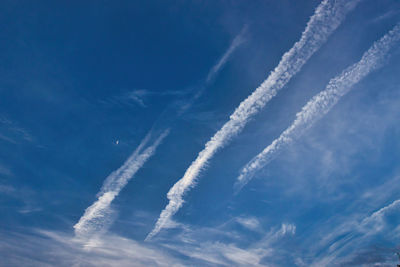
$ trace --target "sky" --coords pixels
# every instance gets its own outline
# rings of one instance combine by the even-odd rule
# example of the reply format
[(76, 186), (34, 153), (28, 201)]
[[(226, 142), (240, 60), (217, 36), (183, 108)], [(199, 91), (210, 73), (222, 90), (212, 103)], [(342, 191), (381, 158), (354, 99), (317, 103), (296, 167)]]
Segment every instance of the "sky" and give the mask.
[(400, 262), (395, 252), (400, 252), (400, 89), (400, 2), (395, 0), (296, 0), (140, 1), (7, 1), (0, 2), (0, 61), (0, 266), (394, 266)]

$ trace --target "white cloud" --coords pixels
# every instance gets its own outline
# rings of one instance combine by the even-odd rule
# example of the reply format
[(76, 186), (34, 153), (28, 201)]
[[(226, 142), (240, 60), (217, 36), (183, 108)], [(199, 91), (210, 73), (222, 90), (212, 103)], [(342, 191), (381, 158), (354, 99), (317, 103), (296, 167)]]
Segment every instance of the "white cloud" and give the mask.
[(259, 222), (258, 219), (257, 219), (253, 217), (238, 217), (236, 220), (237, 222), (246, 228), (252, 230), (252, 231), (256, 231), (260, 230), (260, 226), (261, 227)]
[(293, 224), (289, 224), (283, 223), (281, 227), (281, 231), (280, 229), (279, 234), (283, 236), (284, 235), (289, 234), (294, 235), (296, 232), (296, 226)]

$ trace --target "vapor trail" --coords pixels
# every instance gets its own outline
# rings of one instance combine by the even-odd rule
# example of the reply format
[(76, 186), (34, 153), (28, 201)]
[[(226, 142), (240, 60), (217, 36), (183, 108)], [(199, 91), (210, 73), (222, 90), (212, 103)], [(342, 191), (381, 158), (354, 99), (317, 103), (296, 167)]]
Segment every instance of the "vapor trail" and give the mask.
[(110, 205), (113, 200), (134, 175), (154, 153), (156, 149), (169, 132), (169, 128), (160, 135), (152, 145), (148, 147), (142, 152), (139, 151), (147, 140), (145, 139), (129, 159), (116, 171), (109, 176), (106, 181), (104, 186), (98, 196), (98, 200), (86, 209), (84, 214), (80, 219), (78, 223), (74, 225), (75, 233), (76, 235), (81, 237), (90, 236), (94, 231), (99, 230), (103, 227), (107, 220), (107, 216), (110, 212)]
[(167, 195), (169, 203), (161, 213), (159, 218), (154, 228), (146, 238), (148, 240), (158, 233), (169, 220), (179, 209), (183, 204), (183, 197), (184, 193), (194, 186), (200, 172), (217, 151), (227, 144), (230, 140), (240, 132), (252, 116), (257, 113), (275, 96), (302, 67), (308, 60), (321, 46), (344, 19), (346, 14), (353, 9), (360, 0), (324, 0), (316, 9), (315, 13), (310, 19), (299, 41), (287, 52), (283, 56), (277, 67), (271, 73), (265, 81), (246, 99), (241, 103), (230, 117), (230, 119), (206, 144), (204, 148), (186, 171), (184, 175), (169, 191)]
[[(210, 70), (203, 86), (194, 94), (190, 98), (186, 100), (184, 105), (172, 105), (170, 109), (163, 113), (147, 135), (136, 149), (120, 168), (113, 172), (106, 178), (100, 191), (97, 195), (98, 200), (86, 209), (84, 214), (74, 226), (76, 236), (83, 238), (90, 238), (93, 234), (101, 232), (105, 230), (106, 226), (112, 222), (110, 204), (123, 188), (135, 174), (155, 152), (157, 148), (162, 141), (169, 133), (169, 129), (171, 122), (184, 113), (204, 91), (206, 86), (210, 85), (237, 48), (244, 42), (244, 35), (247, 27), (244, 27), (240, 33), (234, 38), (230, 45), (221, 58)], [(148, 145), (150, 139), (152, 135), (159, 136), (153, 144)]]
[(144, 146), (146, 146), (152, 134), (152, 133), (151, 129), (148, 134), (142, 140), (138, 147), (135, 150), (124, 163), (121, 167), (111, 173), (105, 180), (100, 191), (97, 195), (97, 197), (101, 196), (102, 195), (108, 191), (112, 191), (115, 187), (118, 180), (121, 176), (122, 173), (133, 164), (134, 164), (137, 159), (139, 154), (143, 149)]
[(244, 26), (241, 31), (233, 40), (231, 44), (224, 54), (222, 56), (218, 62), (212, 67), (208, 74), (206, 79), (206, 83), (209, 83), (213, 81), (215, 77), (226, 63), (229, 59), (231, 55), (245, 40), (244, 36), (247, 30), (247, 26)]
[(343, 96), (357, 83), (371, 72), (382, 66), (384, 62), (385, 57), (389, 51), (400, 38), (400, 24), (398, 24), (379, 40), (374, 43), (363, 55), (360, 61), (345, 69), (341, 74), (331, 80), (323, 91), (315, 96), (302, 108), (301, 112), (296, 114), (296, 118), (292, 125), (284, 131), (284, 132), (259, 154), (248, 163), (241, 171), (236, 184), (236, 189), (239, 190), (253, 177), (255, 173), (271, 161), (281, 149), (300, 136), (318, 120), (324, 116), (338, 101)]

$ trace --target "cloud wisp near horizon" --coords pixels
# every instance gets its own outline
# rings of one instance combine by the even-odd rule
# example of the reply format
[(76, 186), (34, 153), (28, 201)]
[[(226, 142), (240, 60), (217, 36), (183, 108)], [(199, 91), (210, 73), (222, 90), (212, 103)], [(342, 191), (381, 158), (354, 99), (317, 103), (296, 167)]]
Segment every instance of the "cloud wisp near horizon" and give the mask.
[[(322, 240), (322, 242), (331, 241), (329, 247), (331, 248), (325, 253), (314, 258), (309, 266), (323, 266), (334, 265), (336, 266), (344, 261), (349, 260), (348, 257), (341, 255), (344, 251), (349, 250), (351, 246), (360, 245), (384, 230), (384, 229), (390, 221), (390, 219), (384, 216), (393, 215), (394, 211), (398, 210), (400, 206), (400, 199), (396, 199), (368, 215), (362, 218), (346, 221), (333, 229), (330, 229), (331, 233), (327, 234), (329, 240)], [(399, 235), (399, 227), (393, 229), (393, 236)], [(391, 259), (390, 264), (395, 264)], [(355, 256), (354, 255), (350, 255), (350, 259)], [(349, 265), (340, 265), (344, 267)], [(358, 253), (355, 257), (360, 256)], [(392, 250), (393, 255), (395, 250)]]
[(165, 226), (173, 215), (180, 209), (184, 202), (183, 198), (184, 194), (194, 186), (199, 175), (211, 158), (235, 136), (243, 129), (251, 117), (258, 113), (290, 80), (293, 76), (299, 72), (303, 66), (309, 59), (325, 42), (341, 23), (349, 12), (360, 2), (360, 0), (344, 1), (336, 1), (324, 0), (318, 6), (308, 22), (307, 25), (300, 38), (289, 51), (285, 53), (276, 68), (272, 71), (268, 77), (254, 92), (243, 101), (239, 105), (230, 117), (229, 121), (224, 124), (205, 145), (203, 149), (185, 172), (182, 178), (172, 186), (167, 195), (169, 202), (160, 215), (153, 230), (147, 235), (146, 240), (150, 240), (154, 236)]
[(276, 139), (259, 154), (243, 167), (235, 185), (236, 191), (238, 191), (251, 180), (256, 172), (261, 169), (271, 161), (282, 148), (291, 143), (300, 136), (316, 122), (324, 116), (339, 100), (343, 96), (349, 92), (353, 86), (369, 74), (383, 65), (383, 61), (390, 50), (400, 39), (400, 24), (397, 24), (394, 28), (371, 46), (363, 55), (360, 61), (347, 68), (339, 75), (331, 80), (323, 91), (315, 96), (302, 108), (301, 112), (296, 114), (296, 118), (292, 125), (288, 128)]
[[(97, 200), (87, 208), (82, 216), (74, 226), (76, 236), (85, 240), (90, 239), (93, 235), (102, 234), (112, 222), (112, 212), (110, 208), (111, 203), (139, 170), (146, 162), (156, 152), (157, 148), (169, 134), (171, 125), (165, 125), (165, 122), (159, 123), (160, 119), (154, 123), (152, 128), (131, 155), (120, 168), (110, 174), (105, 180), (100, 191), (97, 195)], [(192, 105), (195, 100), (199, 98), (204, 91), (206, 87), (210, 85), (235, 51), (244, 41), (245, 36), (248, 26), (244, 26), (238, 35), (236, 35), (223, 55), (209, 71), (203, 86), (197, 92), (193, 93), (184, 106), (173, 107), (162, 114), (161, 117), (169, 117), (165, 121), (170, 122), (183, 113)], [(153, 138), (155, 141), (149, 145), (149, 143)]]

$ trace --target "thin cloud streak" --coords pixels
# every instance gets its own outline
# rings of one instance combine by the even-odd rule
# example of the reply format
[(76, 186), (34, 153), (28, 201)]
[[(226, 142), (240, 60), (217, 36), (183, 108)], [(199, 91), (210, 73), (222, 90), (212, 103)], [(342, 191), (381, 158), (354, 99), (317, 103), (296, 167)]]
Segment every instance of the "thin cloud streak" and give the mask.
[[(397, 199), (388, 205), (382, 208), (375, 212), (370, 216), (364, 219), (361, 223), (359, 227), (369, 234), (376, 232), (380, 230), (381, 230), (383, 222), (383, 218), (385, 214), (399, 207), (400, 205), (400, 199)], [(371, 227), (371, 224), (375, 224), (375, 227)]]
[(183, 195), (195, 185), (199, 175), (206, 165), (216, 152), (226, 145), (229, 141), (241, 131), (252, 116), (259, 112), (277, 93), (281, 89), (288, 83), (292, 76), (299, 72), (302, 67), (308, 60), (321, 46), (335, 29), (339, 26), (344, 19), (347, 13), (351, 11), (360, 0), (344, 1), (346, 0), (324, 0), (316, 9), (315, 13), (310, 19), (299, 41), (287, 52), (283, 56), (277, 67), (271, 73), (265, 81), (246, 99), (242, 102), (230, 117), (230, 119), (206, 144), (204, 148), (186, 171), (184, 175), (169, 191), (167, 195), (169, 203), (161, 213), (159, 218), (154, 228), (146, 238), (148, 240), (158, 233), (183, 204)]
[(372, 71), (376, 70), (383, 65), (385, 57), (389, 51), (400, 39), (400, 24), (397, 24), (394, 28), (379, 40), (374, 43), (371, 48), (364, 53), (360, 61), (344, 70), (340, 75), (330, 80), (325, 90), (315, 96), (302, 108), (301, 112), (296, 114), (296, 118), (292, 125), (284, 131), (284, 132), (259, 154), (248, 163), (241, 171), (236, 184), (236, 191), (239, 190), (251, 180), (255, 173), (267, 164), (286, 146), (291, 143), (300, 136), (318, 120), (328, 113), (331, 108), (338, 102), (340, 98), (350, 91), (353, 86), (368, 75)]
[[(110, 208), (111, 203), (129, 181), (135, 174), (155, 152), (162, 140), (168, 136), (170, 130), (165, 127), (166, 122), (170, 122), (177, 117), (181, 115), (192, 105), (195, 100), (199, 98), (204, 91), (205, 85), (199, 91), (192, 96), (185, 104), (178, 107), (174, 107), (161, 115), (160, 119), (155, 123), (150, 131), (131, 155), (120, 168), (113, 172), (106, 178), (100, 191), (97, 195), (97, 200), (90, 206), (86, 209), (84, 214), (74, 226), (76, 236), (87, 239), (96, 234), (100, 234), (105, 231), (107, 227), (112, 221), (112, 211)], [(220, 60), (211, 69), (207, 77), (206, 85), (209, 85), (227, 62), (237, 48), (243, 43), (246, 27), (244, 27), (240, 33), (236, 36)], [(161, 133), (153, 144), (149, 146), (148, 145), (153, 132)]]

